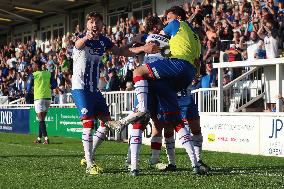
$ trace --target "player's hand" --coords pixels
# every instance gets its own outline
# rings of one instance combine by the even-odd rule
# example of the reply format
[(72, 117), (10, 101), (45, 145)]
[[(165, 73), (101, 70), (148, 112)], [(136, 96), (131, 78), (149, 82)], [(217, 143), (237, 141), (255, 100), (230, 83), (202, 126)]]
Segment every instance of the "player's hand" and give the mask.
[(90, 40), (94, 38), (93, 32), (89, 30), (86, 32), (86, 36), (84, 37), (86, 40)]
[(159, 48), (155, 43), (146, 43), (148, 44), (144, 45), (144, 52), (147, 53), (152, 54), (160, 52), (161, 48), (160, 50), (160, 46)]

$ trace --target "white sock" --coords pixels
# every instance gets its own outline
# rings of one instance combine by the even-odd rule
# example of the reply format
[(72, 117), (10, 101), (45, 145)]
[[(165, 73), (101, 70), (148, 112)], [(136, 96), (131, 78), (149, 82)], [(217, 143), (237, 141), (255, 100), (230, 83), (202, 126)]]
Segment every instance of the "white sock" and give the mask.
[(37, 137), (37, 140), (41, 140), (41, 138), (39, 137)]
[[(146, 112), (147, 110), (147, 104), (148, 88), (148, 81), (146, 80), (138, 80), (136, 81), (134, 87), (135, 85), (136, 98), (137, 96), (138, 103), (137, 107), (138, 111), (142, 112)], [(134, 80), (135, 82), (135, 78), (136, 78), (135, 76)]]
[(154, 164), (158, 163), (160, 159), (160, 155), (162, 143), (162, 137), (153, 136), (151, 139), (151, 152), (152, 150), (151, 160), (150, 160), (152, 164)]
[(92, 137), (92, 133), (93, 129), (91, 128), (83, 128), (82, 138), (83, 148), (84, 146), (85, 158), (87, 163), (87, 167), (93, 166), (92, 165), (92, 141), (93, 143)]
[(49, 140), (48, 139), (47, 135), (45, 138), (44, 136), (45, 140)]
[(167, 138), (165, 135), (165, 142), (166, 150), (168, 161), (169, 164), (176, 165), (175, 156), (175, 142), (174, 135), (171, 136)]
[(138, 168), (139, 155), (142, 142), (142, 130), (138, 129), (132, 129), (130, 132), (130, 141), (131, 159), (131, 170), (137, 170)]
[(181, 128), (177, 131), (177, 132), (179, 139), (180, 142), (185, 149), (187, 153), (190, 158), (192, 165), (192, 167), (194, 167), (198, 165), (197, 160), (194, 149), (190, 133), (189, 132), (185, 127)]
[(93, 142), (92, 157), (94, 159), (97, 148), (101, 145), (104, 140), (105, 140), (106, 136), (105, 131), (106, 133), (106, 127), (104, 127), (100, 126), (97, 130), (93, 137)]
[(195, 152), (197, 160), (198, 161), (202, 160), (201, 159), (201, 155), (202, 149), (203, 138), (202, 134), (198, 134), (200, 135), (192, 135), (192, 140), (194, 147)]

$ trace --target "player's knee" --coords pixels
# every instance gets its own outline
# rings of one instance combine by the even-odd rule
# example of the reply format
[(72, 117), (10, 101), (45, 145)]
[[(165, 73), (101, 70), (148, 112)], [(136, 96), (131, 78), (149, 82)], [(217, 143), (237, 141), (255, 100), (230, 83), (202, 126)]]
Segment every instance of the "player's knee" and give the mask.
[(92, 120), (84, 120), (83, 123), (83, 128), (89, 128), (93, 129), (94, 127), (94, 121)]
[(149, 76), (149, 72), (150, 74), (148, 67), (145, 65), (141, 65), (143, 66), (140, 66), (134, 70), (133, 74), (133, 78), (138, 77), (136, 76), (141, 76), (145, 78), (146, 80)]
[(137, 124), (144, 125), (142, 126), (146, 128), (146, 125), (149, 123), (150, 119), (151, 118), (147, 118), (140, 120), (135, 123)]
[(178, 123), (180, 124), (176, 124), (175, 129), (176, 132), (178, 132), (186, 126), (182, 123)]
[(200, 119), (199, 117), (197, 118), (190, 119), (188, 123), (189, 123), (190, 129), (192, 133), (192, 134), (196, 135), (200, 135), (201, 134)]
[(166, 138), (170, 138), (174, 136), (174, 131), (166, 131), (168, 132), (164, 132), (164, 137)]
[(164, 127), (164, 124), (161, 122), (156, 121), (158, 120), (153, 120), (154, 125), (152, 127), (152, 136), (162, 136), (162, 131)]
[(152, 135), (150, 136), (155, 137), (161, 137), (162, 136), (162, 132), (158, 130), (154, 127), (152, 127)]

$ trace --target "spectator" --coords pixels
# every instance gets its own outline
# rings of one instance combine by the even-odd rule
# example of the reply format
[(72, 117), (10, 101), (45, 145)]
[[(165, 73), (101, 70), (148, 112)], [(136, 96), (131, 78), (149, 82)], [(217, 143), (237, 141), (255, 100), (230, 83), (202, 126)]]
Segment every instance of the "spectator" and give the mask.
[(213, 67), (212, 63), (208, 63), (207, 65), (206, 63), (206, 75), (201, 78), (200, 84), (200, 88), (207, 88), (216, 87), (217, 80), (216, 78), (217, 76), (214, 70), (213, 71)]
[(256, 31), (252, 31), (250, 35), (250, 40), (245, 44), (243, 44), (243, 40), (241, 40), (241, 48), (245, 49), (246, 47), (247, 51), (247, 60), (254, 60), (256, 57), (256, 55), (259, 44), (260, 41), (257, 35), (257, 32)]
[[(183, 5), (188, 18), (202, 42), (202, 75), (208, 76), (208, 66), (220, 60), (220, 52), (225, 52), (225, 61), (233, 61), (246, 59), (250, 60), (264, 58), (271, 58), (278, 57), (278, 48), (283, 48), (284, 25), (284, 10), (283, 1), (279, 1), (275, 5), (273, 0), (247, 2), (246, 0), (236, 1), (225, 0), (221, 1), (204, 0), (201, 4), (194, 1)], [(71, 86), (71, 71), (73, 61), (71, 55), (74, 41), (82, 32), (77, 24), (74, 32), (43, 41), (37, 39), (33, 39), (25, 43), (20, 42), (10, 43), (0, 48), (0, 83), (2, 94), (8, 94), (9, 89), (14, 99), (17, 95), (20, 97), (26, 97), (28, 101), (33, 98), (29, 94), (25, 94), (21, 92), (21, 87), (28, 88), (29, 84), (30, 64), (35, 63), (38, 59), (46, 65), (42, 68), (48, 70), (52, 73), (55, 87), (60, 86), (64, 86), (66, 94)], [(132, 70), (136, 67), (140, 65), (141, 60), (136, 59), (132, 60), (106, 53), (101, 61), (104, 66), (100, 67), (100, 74), (99, 87), (102, 92), (105, 88), (107, 81), (111, 81), (110, 75), (107, 71), (113, 72), (112, 69), (115, 69), (120, 81), (120, 85), (122, 89), (130, 90), (132, 81)], [(116, 32), (112, 33), (112, 26), (104, 26), (104, 32), (106, 36), (110, 38), (112, 42), (120, 46), (131, 44), (132, 38), (138, 34), (143, 34), (145, 30), (142, 22), (138, 21), (134, 16), (129, 18), (120, 18), (117, 23)], [(227, 75), (233, 74), (233, 78), (242, 73), (230, 70)], [(166, 25), (166, 17), (161, 18)], [(224, 77), (224, 83), (227, 83), (228, 78)], [(145, 15), (144, 24), (149, 15)], [(59, 91), (55, 89), (55, 91), (59, 96)]]
[(107, 91), (118, 91), (121, 89), (119, 88), (120, 84), (119, 79), (116, 72), (115, 68), (110, 68), (108, 72), (109, 78), (108, 84)]
[(258, 46), (256, 52), (256, 56), (255, 54), (256, 59), (266, 59), (267, 55), (266, 57), (266, 51), (264, 47), (264, 43), (261, 39), (258, 44)]
[(24, 72), (26, 68), (28, 63), (25, 61), (25, 57), (23, 56), (22, 55), (21, 59), (18, 69), (19, 72)]
[(59, 104), (66, 104), (67, 102), (67, 98), (66, 89), (64, 85), (60, 85), (58, 89), (58, 91), (59, 97), (58, 95), (59, 100)]
[(260, 29), (258, 30), (258, 34), (261, 39), (264, 39), (265, 48), (266, 52), (267, 58), (274, 58), (278, 57), (278, 32), (275, 26), (275, 24), (272, 17), (268, 17), (270, 18), (264, 23), (262, 23)]
[(48, 71), (53, 72), (55, 67), (55, 63), (53, 59), (53, 56), (51, 55), (49, 55), (47, 63), (47, 66), (46, 66), (48, 70)]
[(64, 73), (69, 73), (70, 64), (69, 60), (68, 60), (66, 55), (64, 54), (62, 54), (59, 59), (59, 63), (61, 72)]

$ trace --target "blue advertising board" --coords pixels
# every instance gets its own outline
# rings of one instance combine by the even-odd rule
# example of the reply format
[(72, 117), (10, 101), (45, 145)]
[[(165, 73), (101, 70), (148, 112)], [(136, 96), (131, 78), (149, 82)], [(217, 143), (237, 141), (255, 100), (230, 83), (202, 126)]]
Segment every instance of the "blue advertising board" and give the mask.
[(28, 134), (29, 132), (29, 109), (0, 109), (0, 132), (19, 133)]

